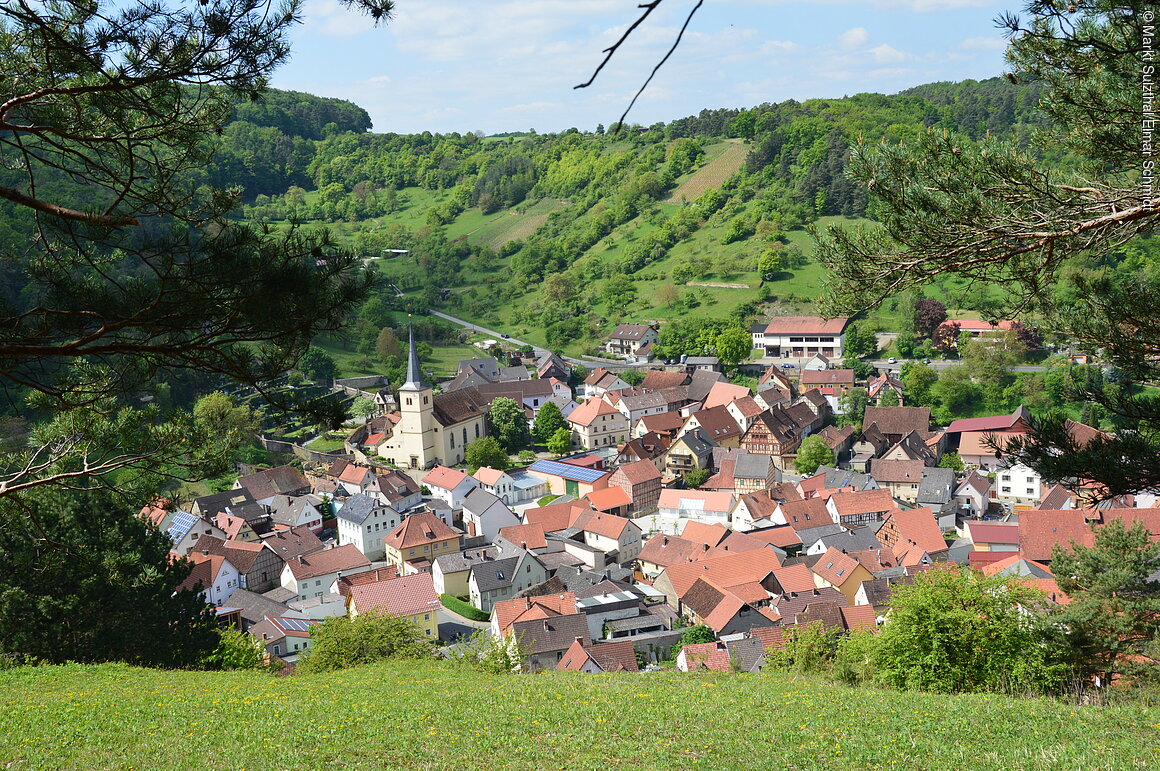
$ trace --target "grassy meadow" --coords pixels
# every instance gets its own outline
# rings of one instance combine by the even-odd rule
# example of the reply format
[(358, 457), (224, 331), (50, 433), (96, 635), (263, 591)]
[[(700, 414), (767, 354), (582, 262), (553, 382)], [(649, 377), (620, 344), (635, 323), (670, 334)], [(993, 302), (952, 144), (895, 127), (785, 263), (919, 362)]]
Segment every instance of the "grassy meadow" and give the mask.
[(357, 769), (609, 769), (1152, 769), (1160, 749), (1160, 708), (1077, 707), (1046, 700), (977, 695), (947, 696), (847, 688), (778, 673), (757, 675), (664, 673), (596, 676), (552, 672), (531, 676), (493, 676), (442, 663), (400, 662), (330, 674), (276, 678), (258, 673), (167, 672), (116, 665), (28, 668), (0, 673), (0, 767), (34, 769), (275, 769), (339, 767)]

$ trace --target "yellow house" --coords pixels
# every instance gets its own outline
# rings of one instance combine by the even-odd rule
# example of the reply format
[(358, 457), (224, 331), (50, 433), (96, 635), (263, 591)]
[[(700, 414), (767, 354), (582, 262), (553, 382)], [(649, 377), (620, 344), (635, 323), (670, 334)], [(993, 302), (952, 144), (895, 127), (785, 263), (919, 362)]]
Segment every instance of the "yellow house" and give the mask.
[(843, 594), (851, 605), (855, 604), (855, 597), (863, 582), (874, 578), (873, 574), (853, 557), (831, 546), (814, 565), (812, 569), (816, 586), (821, 587), (833, 587)]
[(408, 516), (389, 534), (384, 538), (385, 560), (397, 568), (399, 575), (406, 575), (419, 572), (430, 572), (433, 561), (439, 556), (460, 551), (460, 533), (447, 525), (432, 512), (424, 512)]
[(353, 586), (348, 600), (348, 613), (351, 618), (363, 613), (381, 613), (405, 618), (421, 628), (425, 636), (431, 639), (437, 639), (439, 635), (437, 612), (440, 606), (440, 602), (435, 592), (431, 573), (419, 573), (411, 575), (396, 577), (377, 582)]

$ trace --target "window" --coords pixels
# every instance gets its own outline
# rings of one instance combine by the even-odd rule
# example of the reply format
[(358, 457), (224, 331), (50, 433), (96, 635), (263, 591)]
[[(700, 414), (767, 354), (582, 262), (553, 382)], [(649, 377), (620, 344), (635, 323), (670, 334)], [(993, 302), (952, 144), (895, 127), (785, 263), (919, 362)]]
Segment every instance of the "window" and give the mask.
[(1008, 485), (1007, 487), (1002, 487), (1002, 492), (1005, 493), (1010, 493), (1011, 489)]
[(429, 621), (430, 619), (430, 614), (428, 613), (424, 615), (424, 621)]
[(423, 548), (423, 550), (425, 553), (430, 551), (430, 546), (425, 544)]
[(315, 585), (317, 587), (321, 585), (321, 580), (319, 579), (320, 580), (316, 580)]

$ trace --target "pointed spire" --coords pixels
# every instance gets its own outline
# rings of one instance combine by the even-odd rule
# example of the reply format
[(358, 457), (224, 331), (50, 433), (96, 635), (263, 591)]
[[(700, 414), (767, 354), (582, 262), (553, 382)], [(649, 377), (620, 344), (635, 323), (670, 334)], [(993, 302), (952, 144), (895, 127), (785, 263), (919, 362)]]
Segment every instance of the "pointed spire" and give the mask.
[(409, 323), (409, 345), (407, 378), (405, 383), (400, 387), (400, 391), (416, 391), (426, 389), (428, 385), (424, 382), (415, 344), (413, 332), (413, 328)]

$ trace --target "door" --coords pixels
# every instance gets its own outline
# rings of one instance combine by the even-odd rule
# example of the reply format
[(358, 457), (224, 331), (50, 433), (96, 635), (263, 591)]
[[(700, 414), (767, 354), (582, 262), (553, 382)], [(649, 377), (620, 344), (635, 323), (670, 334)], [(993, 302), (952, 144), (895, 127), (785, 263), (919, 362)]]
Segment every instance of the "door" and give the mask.
[(579, 498), (578, 486), (578, 483), (573, 480), (565, 480), (566, 494)]

